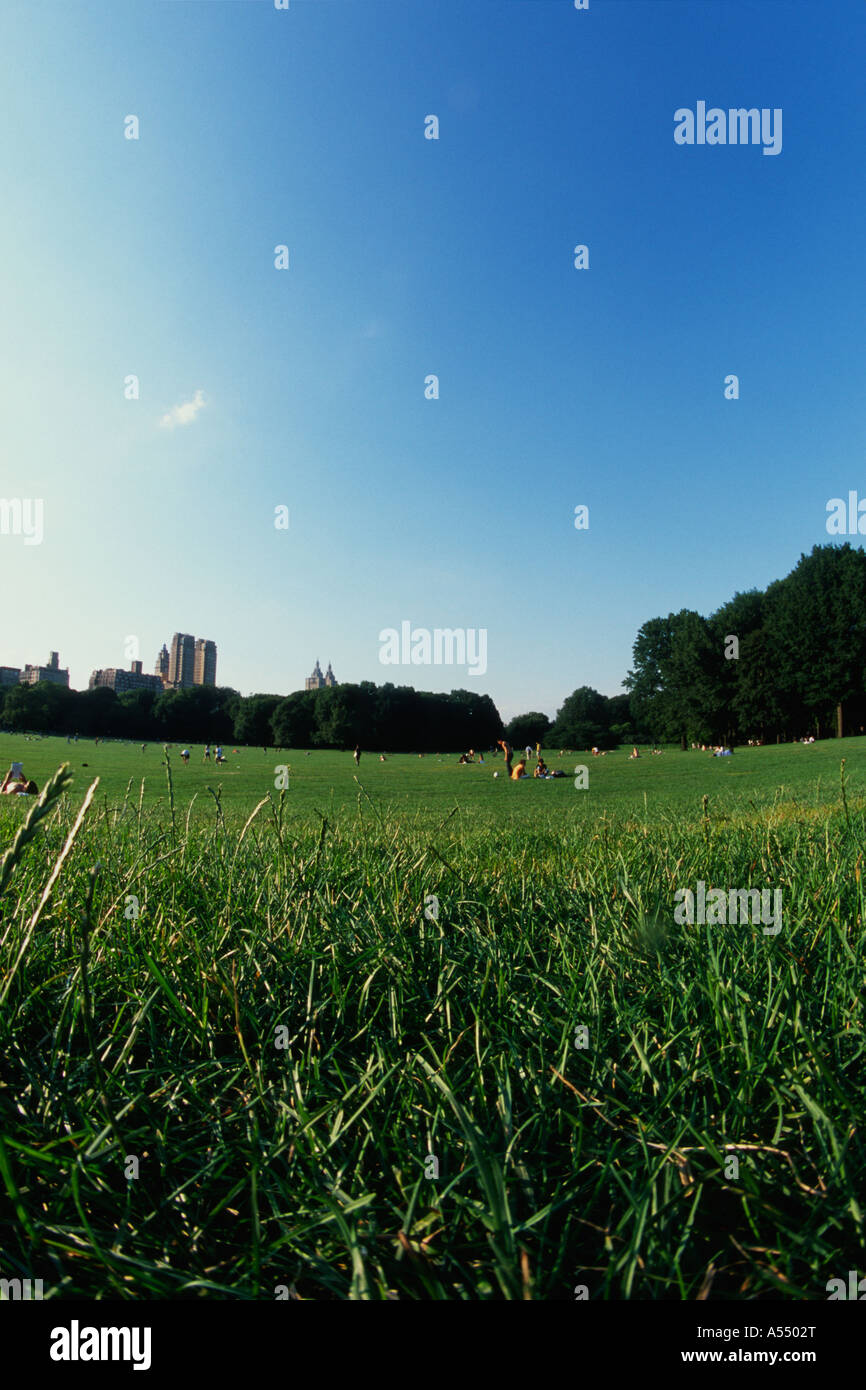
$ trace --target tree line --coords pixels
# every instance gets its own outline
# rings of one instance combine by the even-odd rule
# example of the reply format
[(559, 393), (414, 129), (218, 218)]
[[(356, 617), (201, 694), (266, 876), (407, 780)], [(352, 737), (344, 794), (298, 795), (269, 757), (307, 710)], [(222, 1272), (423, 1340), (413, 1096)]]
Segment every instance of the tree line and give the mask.
[(609, 699), (584, 686), (569, 697), (554, 724), (545, 714), (528, 713), (504, 724), (490, 696), (458, 688), (448, 694), (419, 691), (411, 687), (363, 682), (289, 694), (256, 694), (244, 698), (233, 688), (198, 686), (179, 690), (114, 692), (104, 686), (80, 692), (47, 682), (6, 688), (0, 707), (0, 724), (7, 730), (148, 741), (254, 745), (283, 748), (361, 748), (408, 752), (486, 750), (504, 736), (516, 746), (543, 741), (573, 748), (598, 744), (606, 747), (632, 735), (626, 694)]
[(726, 743), (862, 732), (866, 722), (866, 551), (847, 544), (816, 546), (786, 577), (761, 590), (742, 591), (708, 617), (687, 609), (649, 620), (638, 631), (625, 693), (609, 697), (585, 685), (568, 696), (553, 721), (538, 711), (516, 716), (505, 726), (491, 697), (466, 690), (435, 693), (368, 681), (288, 694), (257, 694), (245, 697), (227, 686), (116, 693), (105, 687), (79, 692), (45, 682), (8, 687), (2, 694), (0, 724), (10, 730), (170, 742), (242, 744), (284, 748), (361, 748), (408, 752), (486, 750), (504, 736), (518, 749), (529, 743), (574, 750), (604, 749), (631, 742)]
[(440, 695), (388, 684), (378, 687), (369, 681), (289, 694), (255, 694), (245, 698), (232, 688), (198, 686), (176, 690), (115, 692), (105, 686), (80, 692), (47, 682), (9, 687), (3, 695), (0, 722), (7, 730), (176, 743), (242, 744), (289, 748), (380, 748), (395, 751), (430, 751), (487, 747), (503, 734), (502, 721), (490, 697), (463, 689)]
[(633, 721), (654, 741), (732, 744), (749, 740), (780, 741), (808, 736), (859, 734), (866, 725), (866, 551), (848, 544), (815, 546), (786, 577), (761, 590), (740, 592), (707, 618), (690, 609), (652, 619), (641, 627), (634, 645), (634, 666), (625, 680)]

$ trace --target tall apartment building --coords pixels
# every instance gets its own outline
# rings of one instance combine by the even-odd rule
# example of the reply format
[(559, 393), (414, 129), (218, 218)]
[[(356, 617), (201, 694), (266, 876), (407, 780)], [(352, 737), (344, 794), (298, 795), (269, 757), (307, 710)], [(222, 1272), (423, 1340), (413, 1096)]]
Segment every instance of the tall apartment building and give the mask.
[(4, 666), (0, 666), (0, 687), (18, 685), (21, 680), (21, 669)]
[(199, 685), (216, 686), (216, 644), (210, 639), (197, 639), (195, 643), (194, 684)]
[(195, 651), (195, 638), (191, 634), (175, 633), (172, 639), (170, 652), (168, 681), (169, 685), (175, 688), (184, 688), (194, 685)]
[(174, 633), (170, 650), (164, 645), (157, 658), (154, 672), (168, 688), (184, 688), (200, 685), (216, 686), (217, 646), (211, 639), (196, 639), (192, 634)]
[(21, 684), (36, 684), (40, 682), (48, 682), (69, 687), (69, 673), (68, 668), (61, 670), (59, 666), (59, 653), (51, 652), (48, 666), (26, 664), (20, 678)]
[(164, 688), (161, 675), (143, 673), (141, 661), (132, 661), (130, 671), (114, 668), (94, 669), (89, 681), (89, 688), (107, 687), (118, 693), (140, 689), (148, 689), (160, 692)]

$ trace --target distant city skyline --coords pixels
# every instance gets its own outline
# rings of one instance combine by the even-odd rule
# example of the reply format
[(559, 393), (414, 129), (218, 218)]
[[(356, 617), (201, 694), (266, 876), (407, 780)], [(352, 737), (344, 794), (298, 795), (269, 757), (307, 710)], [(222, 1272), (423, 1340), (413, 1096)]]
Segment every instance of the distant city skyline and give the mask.
[[(192, 634), (174, 632), (170, 649), (164, 642), (157, 655), (153, 674), (144, 671), (142, 659), (132, 658), (127, 666), (92, 667), (86, 684), (79, 685), (69, 677), (69, 668), (60, 668), (58, 651), (52, 651), (47, 665), (27, 663), (19, 667), (0, 663), (0, 687), (18, 684), (36, 684), (40, 679), (78, 690), (102, 687), (114, 689), (118, 693), (138, 689), (181, 689), (201, 685), (216, 686), (217, 645), (212, 639), (196, 638)], [(305, 679), (303, 689), (312, 690), (338, 685), (330, 661), (324, 674), (317, 658), (312, 674)], [(258, 693), (289, 694), (300, 689), (299, 685), (285, 689), (266, 692), (239, 690), (245, 696)], [(124, 646), (127, 651), (131, 642), (137, 648), (139, 640), (126, 636)]]
[[(94, 669), (89, 679), (89, 688), (107, 687), (119, 692), (138, 689), (182, 689), (197, 686), (216, 686), (217, 647), (212, 639), (195, 638), (192, 634), (174, 632), (170, 650), (164, 642), (157, 655), (153, 674), (143, 672), (142, 659), (132, 658), (129, 668), (110, 668)], [(137, 639), (127, 638), (127, 647), (131, 640), (137, 649)]]
[(69, 668), (60, 668), (58, 651), (52, 650), (47, 664), (25, 663), (19, 667), (8, 665), (0, 665), (0, 686), (9, 686), (19, 684), (26, 684), (30, 685), (45, 682), (70, 687)]

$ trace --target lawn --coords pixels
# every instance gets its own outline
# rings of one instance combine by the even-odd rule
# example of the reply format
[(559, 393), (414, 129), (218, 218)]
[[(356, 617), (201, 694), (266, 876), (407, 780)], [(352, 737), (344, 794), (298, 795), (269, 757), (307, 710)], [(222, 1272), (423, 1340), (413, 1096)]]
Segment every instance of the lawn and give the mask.
[[(41, 789), (64, 760), (75, 777), (0, 867), (0, 1047), (0, 1179), (7, 1198), (0, 1275), (41, 1278), (51, 1298), (550, 1299), (635, 1299), (826, 1298), (826, 1280), (864, 1266), (864, 948), (862, 870), (866, 808), (861, 739), (740, 751), (725, 761), (667, 749), (658, 757), (547, 757), (573, 775), (555, 782), (505, 783), (500, 760), (460, 768), (454, 758), (363, 755), (359, 772), (348, 753), (240, 750), (219, 769), (171, 749), (171, 799), (161, 747), (0, 737), (0, 761), (19, 758)], [(696, 885), (782, 890), (783, 929), (676, 923), (674, 893)], [(0, 801), (0, 847), (9, 847), (35, 801)], [(573, 787), (575, 764), (589, 766), (589, 789)], [(274, 790), (275, 767), (290, 766), (289, 789)], [(86, 788), (101, 781), (78, 823)]]
[[(354, 809), (365, 792), (376, 805), (423, 816), (459, 807), (494, 816), (526, 818), (535, 826), (550, 813), (558, 826), (564, 816), (595, 819), (600, 809), (663, 818), (673, 811), (693, 812), (705, 793), (730, 813), (788, 800), (815, 805), (838, 802), (840, 761), (846, 757), (850, 793), (866, 793), (866, 738), (737, 750), (733, 758), (715, 759), (710, 754), (666, 748), (658, 757), (643, 749), (640, 761), (629, 760), (630, 746), (597, 758), (583, 751), (560, 758), (558, 748), (543, 752), (550, 766), (570, 775), (554, 781), (507, 784), (502, 757), (485, 756), (485, 763), (459, 766), (456, 755), (387, 755), (383, 764), (378, 753), (363, 753), (359, 770), (349, 752), (281, 750), (225, 746), (227, 761), (222, 767), (203, 760), (203, 746), (190, 747), (190, 764), (181, 764), (179, 744), (169, 749), (175, 805), (185, 808), (195, 799), (194, 819), (214, 815), (216, 793), (225, 811), (245, 817), (262, 797), (275, 792), (276, 768), (288, 767), (287, 813), (317, 820), (317, 814)], [(40, 787), (66, 761), (75, 779), (71, 794), (81, 796), (98, 775), (97, 803), (115, 807), (125, 799), (138, 803), (143, 788), (143, 805), (169, 804), (164, 751), (160, 744), (100, 742), (33, 737), (0, 734), (0, 768), (17, 758)], [(589, 788), (576, 792), (574, 770), (579, 764), (588, 767)]]

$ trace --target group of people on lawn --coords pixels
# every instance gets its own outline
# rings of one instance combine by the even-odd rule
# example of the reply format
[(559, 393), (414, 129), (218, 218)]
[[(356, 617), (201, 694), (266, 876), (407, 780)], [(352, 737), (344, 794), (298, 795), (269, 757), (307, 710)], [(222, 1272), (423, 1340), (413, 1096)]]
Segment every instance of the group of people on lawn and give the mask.
[[(218, 764), (223, 764), (226, 760), (221, 746), (216, 746), (214, 753), (214, 761)], [(180, 755), (185, 766), (189, 761), (190, 753), (188, 749), (184, 748)], [(204, 748), (203, 761), (209, 762), (211, 757), (210, 745), (209, 744)], [(141, 745), (143, 750), (145, 745)]]
[(507, 774), (510, 780), (522, 780), (531, 776), (536, 779), (548, 779), (561, 778), (567, 775), (561, 770), (551, 771), (545, 762), (541, 753), (540, 744), (536, 744), (535, 754), (536, 762), (532, 775), (526, 769), (532, 754), (532, 749), (530, 745), (526, 747), (525, 756), (512, 766), (513, 748), (506, 740), (498, 740), (496, 745), (503, 750)]

